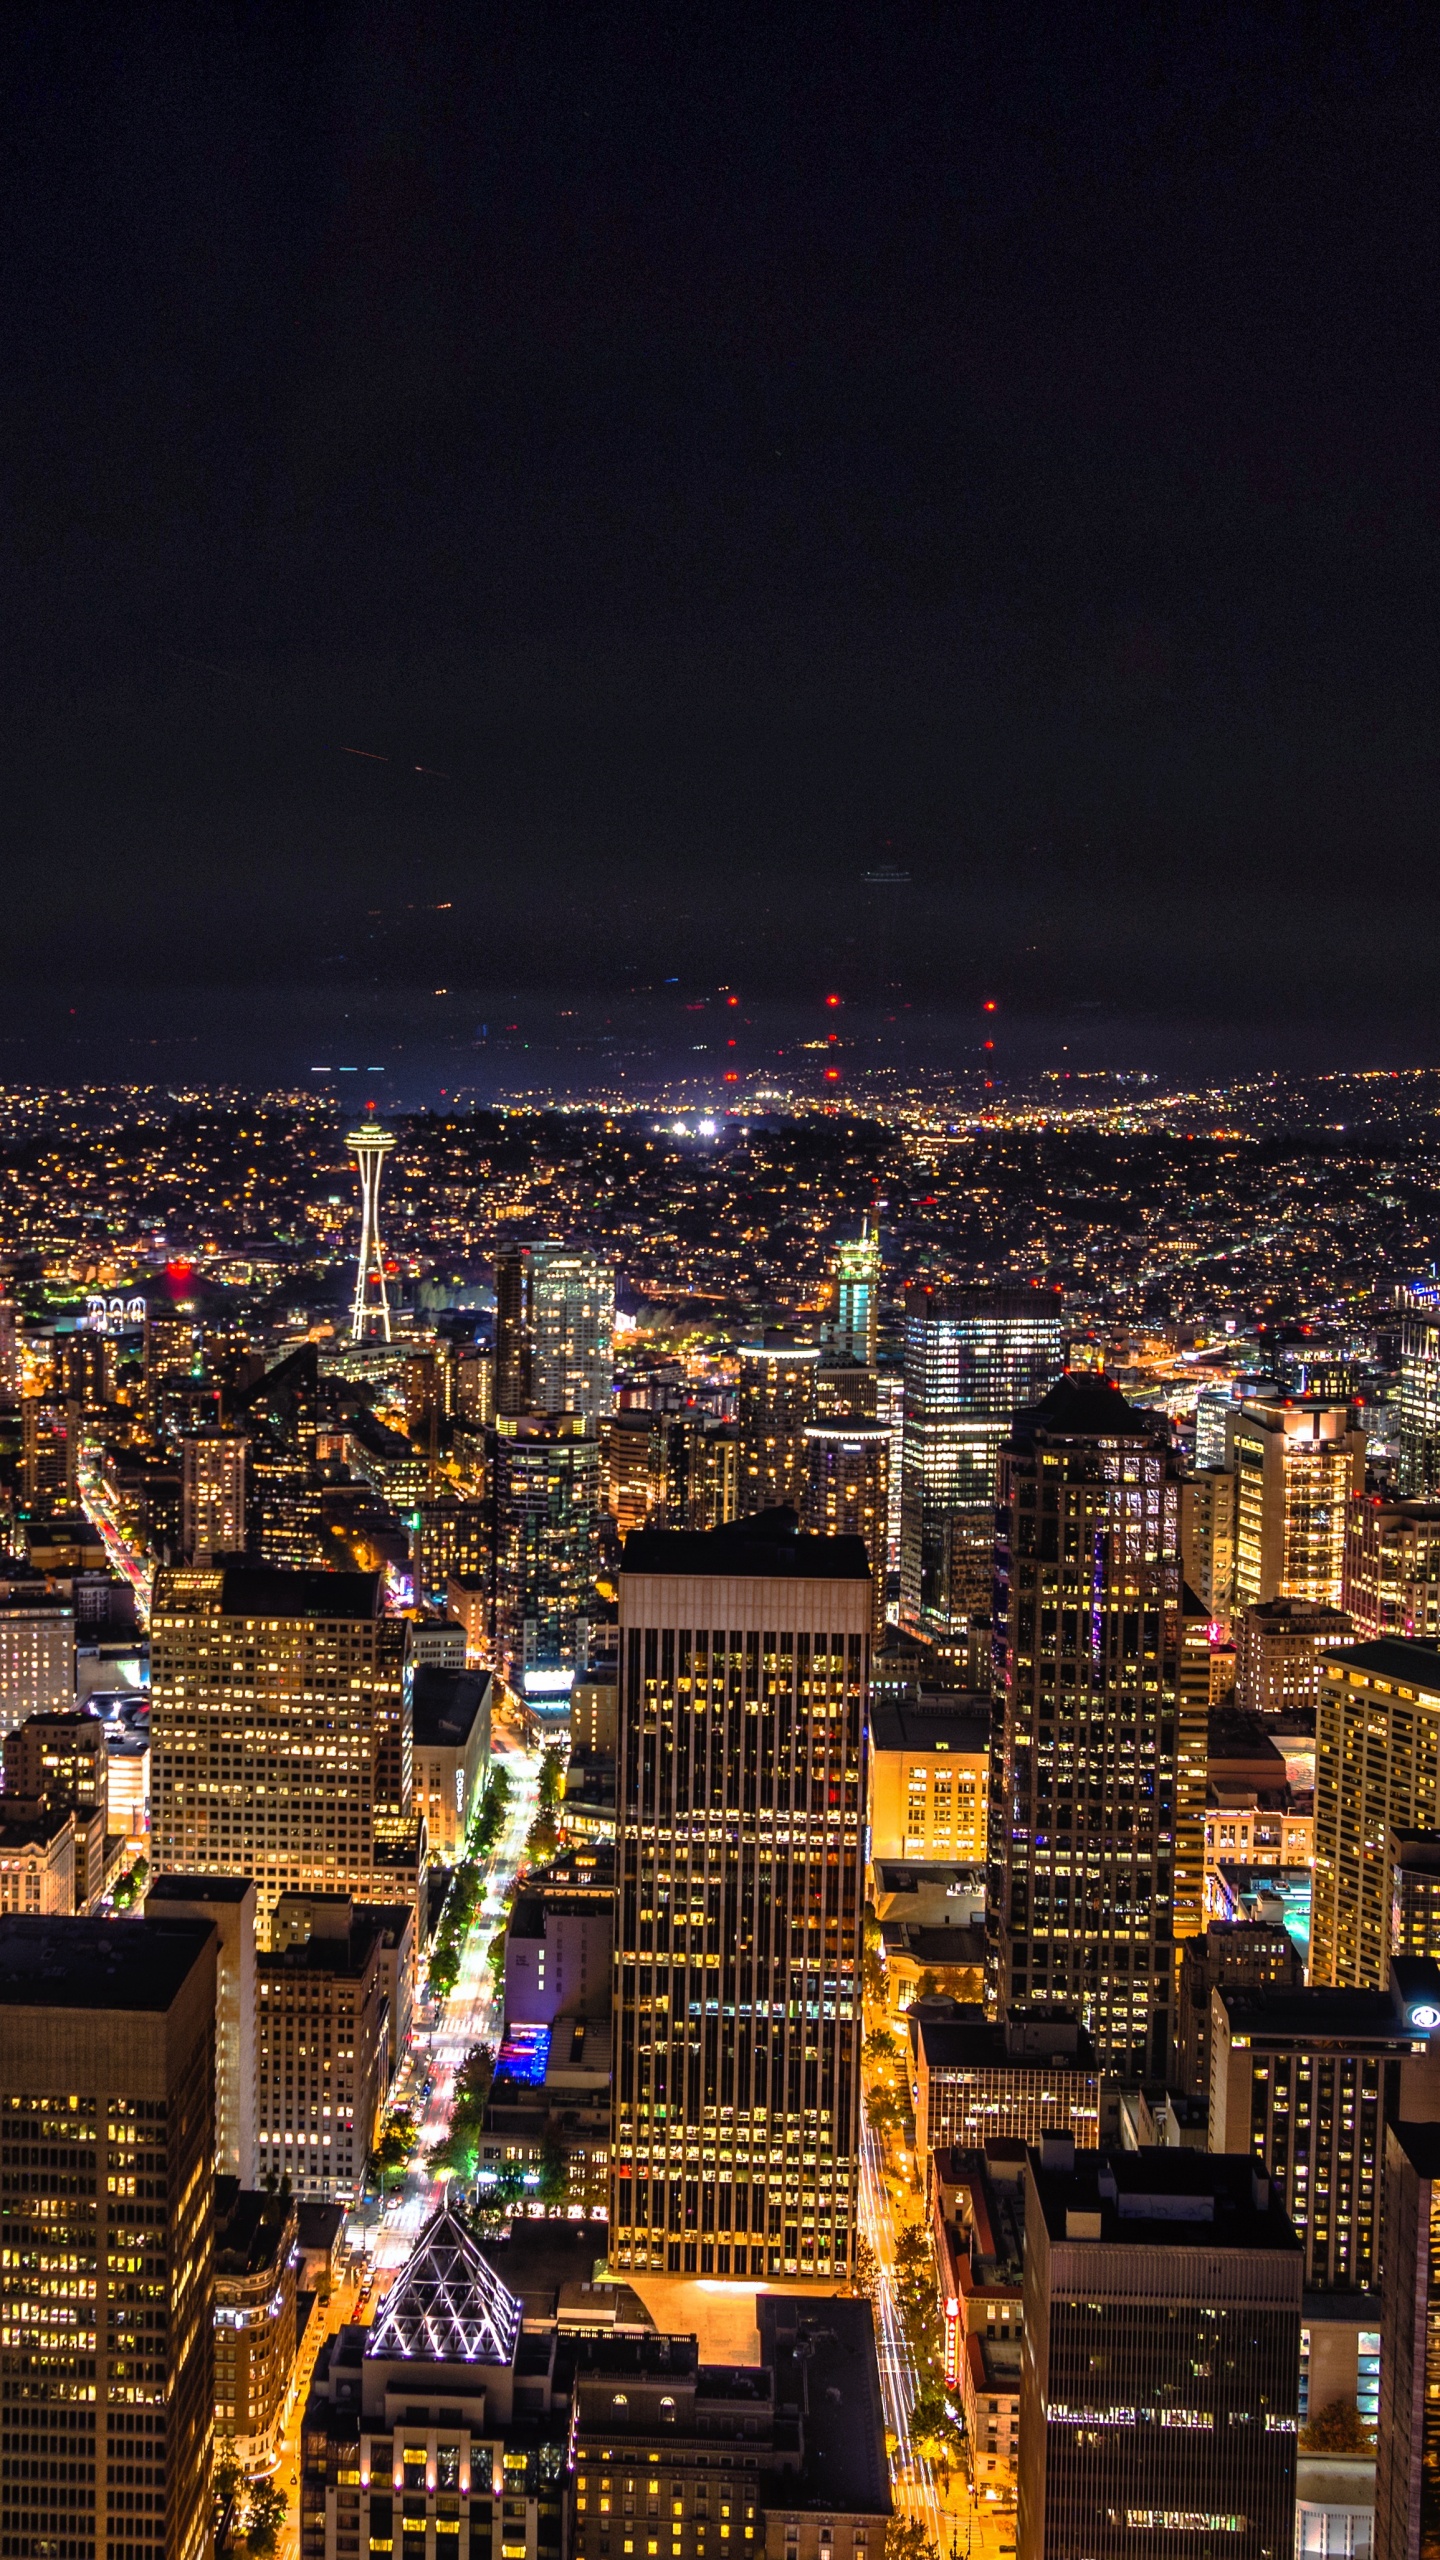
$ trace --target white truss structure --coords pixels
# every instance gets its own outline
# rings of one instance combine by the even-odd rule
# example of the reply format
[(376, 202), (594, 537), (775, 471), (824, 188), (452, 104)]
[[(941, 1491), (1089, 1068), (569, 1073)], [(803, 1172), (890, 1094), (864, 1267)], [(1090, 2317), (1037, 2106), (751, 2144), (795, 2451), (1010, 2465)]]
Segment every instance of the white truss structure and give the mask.
[(497, 2367), (511, 2364), (522, 2323), (522, 2310), (449, 2208), (442, 2208), (421, 2238), (414, 2253), (390, 2289), (366, 2349), (367, 2356), (421, 2361), (477, 2363)]
[(377, 1323), (385, 1343), (391, 1342), (391, 1316), (378, 1223), (378, 1200), (384, 1159), (397, 1143), (392, 1133), (373, 1121), (350, 1132), (345, 1144), (356, 1155), (361, 1189), (362, 1225), (352, 1317), (352, 1340), (363, 1343), (371, 1321)]

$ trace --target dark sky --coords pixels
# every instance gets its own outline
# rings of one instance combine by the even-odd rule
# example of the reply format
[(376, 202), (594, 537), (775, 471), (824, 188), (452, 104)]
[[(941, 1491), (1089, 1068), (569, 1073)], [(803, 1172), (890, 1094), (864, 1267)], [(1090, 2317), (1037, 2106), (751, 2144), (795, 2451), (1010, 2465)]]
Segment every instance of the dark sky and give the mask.
[[(1440, 1051), (1436, 948), (1440, 741), (1436, 434), (1440, 77), (1433, 10), (1290, 6), (654, 7), (22, 6), (0, 17), (0, 475), (3, 864), (0, 1077), (78, 1062), (106, 1074), (178, 1028), (206, 1072), (337, 1040), (466, 1046), (481, 1015), (598, 1022), (611, 998), (655, 987), (656, 1020), (724, 981), (801, 1018), (831, 985), (857, 1010), (910, 1003), (973, 1038), (983, 994), (1042, 1043), (1084, 1008), (1125, 1047), (1189, 1027), (1240, 1050)], [(912, 876), (886, 903), (862, 874), (887, 859)]]

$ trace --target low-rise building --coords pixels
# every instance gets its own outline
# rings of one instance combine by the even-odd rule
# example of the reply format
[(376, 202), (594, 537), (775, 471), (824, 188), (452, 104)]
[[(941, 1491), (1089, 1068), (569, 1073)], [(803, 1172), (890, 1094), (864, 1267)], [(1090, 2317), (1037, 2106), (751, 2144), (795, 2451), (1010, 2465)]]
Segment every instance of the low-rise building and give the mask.
[(215, 2182), (215, 2387), (217, 2435), (233, 2437), (238, 2458), (251, 2471), (270, 2467), (276, 2455), (296, 2352), (297, 2208), (291, 2196), (243, 2189), (235, 2178), (221, 2175)]
[(1093, 2148), (1100, 2139), (1101, 2074), (1091, 2038), (1072, 2013), (1056, 2009), (1011, 2010), (1004, 2021), (990, 2021), (976, 2005), (954, 2020), (922, 2017), (913, 2028), (914, 2084), (918, 2154), (955, 2145), (971, 2151), (997, 2139), (1035, 2142), (1052, 2129), (1071, 2134), (1080, 2145)]
[(1353, 1641), (1354, 1625), (1345, 1611), (1323, 1602), (1284, 1596), (1250, 1606), (1240, 1613), (1236, 1626), (1237, 1648), (1236, 1700), (1240, 1709), (1266, 1717), (1288, 1716), (1298, 1709), (1313, 1709), (1318, 1699), (1320, 1660), (1324, 1653)]
[(74, 1816), (70, 1813), (25, 1798), (8, 1807), (0, 1797), (0, 1913), (19, 1913), (34, 1917), (67, 1917), (75, 1915), (77, 1859)]
[(949, 2147), (927, 2154), (928, 2199), (943, 2322), (945, 2380), (963, 2403), (974, 2485), (1007, 2497), (1014, 2489), (1017, 2465), (1023, 2314), (1023, 2256), (1026, 2145), (1016, 2140), (995, 2140), (977, 2148)]
[(482, 2201), (499, 2193), (514, 2213), (532, 2219), (605, 2220), (608, 2206), (611, 2040), (609, 2020), (563, 2015), (547, 2026), (515, 2027), (502, 2041), (477, 2149), (477, 2184)]
[(410, 1675), (412, 1700), (412, 1779), (414, 1812), (425, 1817), (429, 1836), (429, 1854), (435, 1860), (450, 1864), (462, 1853), (468, 1829), (484, 1793), (489, 1773), (492, 1682), (488, 1673), (417, 1663)]
[(988, 1697), (945, 1690), (925, 1690), (905, 1698), (870, 1703), (869, 1815), (871, 1860), (983, 1863), (986, 1858), (990, 1714)]

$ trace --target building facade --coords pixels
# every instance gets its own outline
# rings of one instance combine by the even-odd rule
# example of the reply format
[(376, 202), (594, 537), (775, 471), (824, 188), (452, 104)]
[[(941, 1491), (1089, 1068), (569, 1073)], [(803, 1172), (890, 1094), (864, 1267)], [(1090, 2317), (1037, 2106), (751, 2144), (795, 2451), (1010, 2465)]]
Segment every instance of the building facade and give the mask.
[(614, 1265), (597, 1253), (549, 1240), (507, 1246), (496, 1257), (495, 1411), (498, 1416), (575, 1414), (583, 1417), (593, 1433), (608, 1414), (612, 1403), (615, 1290)]
[(1316, 1737), (1315, 1852), (1311, 1940), (1311, 1980), (1379, 1989), (1387, 1982), (1391, 1955), (1392, 1842), (1395, 1835), (1440, 1827), (1440, 1650), (1418, 1641), (1391, 1638), (1330, 1653), (1322, 1666)]
[(806, 1432), (815, 1415), (815, 1384), (820, 1355), (817, 1345), (796, 1340), (782, 1330), (771, 1330), (762, 1340), (739, 1346), (739, 1448), (739, 1516), (748, 1516), (785, 1504), (799, 1511), (804, 1501), (808, 1477)]
[(944, 1640), (989, 1606), (998, 1452), (1016, 1412), (1036, 1404), (1061, 1373), (1064, 1357), (1061, 1300), (1058, 1290), (941, 1287), (917, 1282), (905, 1292), (900, 1552), (902, 1622)]
[(913, 2027), (917, 2156), (956, 2145), (969, 2151), (990, 2142), (1036, 2143), (1048, 2132), (1068, 2133), (1082, 2148), (1094, 2148), (1100, 2140), (1101, 2075), (1093, 2044), (1072, 2015), (1027, 2013), (991, 2023), (976, 2009), (960, 2019), (921, 2017)]
[(1440, 1285), (1422, 1281), (1398, 1288), (1396, 1296), (1401, 1319), (1400, 1364), (1400, 1449), (1399, 1488), (1402, 1495), (1424, 1498), (1440, 1493)]
[(1163, 1421), (1131, 1405), (1105, 1379), (1068, 1376), (1017, 1427), (1002, 1451), (997, 1535), (996, 1698), (990, 1782), (990, 2007), (1059, 2002), (1078, 2011), (1106, 2068), (1166, 2077), (1175, 2025), (1177, 1926), (1199, 1930), (1199, 1907), (1176, 1911), (1176, 1866), (1198, 1877), (1203, 1865), (1203, 1722), (1198, 1750), (1183, 1727), (1200, 1709), (1180, 1680), (1181, 1610), (1177, 1466)]
[(209, 1930), (190, 1922), (5, 1919), (0, 1919), (0, 2176), (5, 2194), (7, 2250), (0, 2360), (0, 2531), (16, 2552), (70, 2554), (70, 2560), (202, 2560), (211, 2548), (214, 1951)]
[(989, 1701), (977, 1693), (931, 1691), (901, 1702), (872, 1705), (869, 1724), (869, 1853), (871, 1864), (888, 1860), (984, 1864), (988, 1854)]
[(1353, 1424), (1350, 1407), (1316, 1399), (1275, 1399), (1243, 1404), (1229, 1420), (1229, 1459), (1236, 1475), (1236, 1602), (1243, 1609), (1281, 1597), (1342, 1606), (1347, 1529), (1352, 1499), (1364, 1489), (1365, 1433)]
[(233, 2438), (238, 2459), (254, 2472), (270, 2467), (279, 2452), (282, 2419), (295, 2365), (298, 2240), (297, 2208), (291, 2196), (244, 2189), (230, 2176), (215, 2180), (215, 2416), (218, 2435)]
[(858, 1536), (864, 1542), (872, 1573), (872, 1635), (878, 1641), (885, 1624), (888, 1548), (890, 1431), (878, 1423), (853, 1414), (805, 1427), (806, 1478), (800, 1518), (805, 1529), (824, 1536)]
[(1352, 1500), (1348, 1524), (1343, 1601), (1358, 1641), (1395, 1636), (1440, 1644), (1440, 1503), (1422, 1499), (1387, 1501), (1367, 1492)]
[(581, 1414), (498, 1416), (495, 1447), (495, 1627), (497, 1656), (513, 1686), (522, 1686), (527, 1672), (587, 1667), (599, 1560), (600, 1448), (598, 1439)]
[(251, 1875), (257, 1889), (257, 1926), (263, 1943), (278, 1897), (294, 1891), (348, 1891), (365, 1900), (386, 1897), (394, 1876), (376, 1850), (386, 1839), (400, 1844), (411, 1826), (411, 1730), (403, 1683), (404, 1621), (382, 1615), (379, 1575), (187, 1568), (162, 1571), (156, 1578), (152, 1615), (152, 1840), (158, 1873)]
[(183, 1561), (206, 1565), (217, 1555), (239, 1556), (246, 1550), (248, 1531), (246, 1467), (248, 1443), (241, 1433), (212, 1432), (186, 1435), (181, 1442), (181, 1545)]
[(864, 1718), (872, 1593), (863, 1544), (799, 1535), (783, 1513), (706, 1534), (647, 1532), (629, 1541), (620, 1581), (621, 1675), (611, 2259), (618, 2267), (683, 2273), (849, 2275), (855, 2241), (858, 2147)]
[(1380, 2353), (1381, 2397), (1375, 2503), (1374, 2560), (1425, 2560), (1440, 2544), (1440, 2123), (1390, 2124), (1386, 2134), (1386, 2241)]
[(150, 1880), (146, 1908), (156, 1916), (205, 1922), (217, 1931), (216, 2052), (216, 2170), (247, 2191), (256, 2187), (258, 2163), (255, 2134), (256, 2066), (256, 1886), (244, 1876), (189, 1876), (165, 1874)]
[(344, 1896), (295, 1895), (278, 1904), (271, 1948), (257, 1959), (256, 2142), (262, 2180), (289, 2178), (291, 2191), (302, 2197), (350, 2201), (359, 2191), (391, 2074), (383, 1919)]

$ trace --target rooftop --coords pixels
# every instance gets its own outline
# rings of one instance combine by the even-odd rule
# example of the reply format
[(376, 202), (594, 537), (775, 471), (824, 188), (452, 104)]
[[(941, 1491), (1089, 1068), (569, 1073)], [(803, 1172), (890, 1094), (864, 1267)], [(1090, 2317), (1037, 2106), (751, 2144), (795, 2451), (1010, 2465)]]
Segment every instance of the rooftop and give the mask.
[(874, 1750), (951, 1751), (960, 1754), (988, 1754), (991, 1725), (990, 1700), (980, 1692), (935, 1692), (917, 1699), (872, 1702), (870, 1713), (871, 1744)]
[(1332, 1677), (1346, 1670), (1372, 1674), (1383, 1679), (1440, 1693), (1440, 1649), (1414, 1638), (1386, 1637), (1355, 1646), (1330, 1650), (1323, 1668)]
[(987, 2020), (977, 2008), (973, 2016), (955, 2019), (920, 2018), (917, 2030), (927, 2069), (1003, 2069), (1047, 2073), (1058, 2068), (1093, 2076), (1098, 2066), (1089, 2033), (1068, 2013), (1051, 2019), (1036, 2013), (1008, 2022)]
[(1215, 1989), (1227, 2016), (1232, 2042), (1241, 2035), (1261, 2044), (1273, 2041), (1342, 2043), (1408, 2050), (1414, 2039), (1413, 2031), (1392, 1992), (1332, 1986), (1220, 1986)]
[(253, 1879), (243, 1876), (165, 1873), (154, 1878), (146, 1888), (147, 1907), (159, 1901), (190, 1901), (225, 1904), (242, 1902), (247, 1894), (255, 1893)]
[(488, 1672), (451, 1669), (422, 1663), (415, 1666), (412, 1678), (413, 1743), (419, 1747), (462, 1747), (467, 1743), (492, 1684)]
[(1037, 1434), (1054, 1437), (1138, 1437), (1151, 1441), (1168, 1436), (1164, 1422), (1154, 1411), (1132, 1404), (1111, 1380), (1095, 1372), (1076, 1371), (1062, 1377), (1037, 1406), (1015, 1416), (1015, 1436), (1025, 1440)]
[(623, 1573), (770, 1578), (795, 1578), (868, 1581), (870, 1569), (864, 1541), (858, 1537), (828, 1537), (799, 1530), (796, 1513), (784, 1507), (758, 1513), (706, 1532), (643, 1530), (631, 1533), (624, 1544)]
[[(1277, 2251), (1300, 2260), (1303, 2247), (1272, 2183), (1248, 2156), (1214, 2155), (1183, 2148), (1150, 2147), (1140, 2152), (1073, 2150), (1066, 2164), (1049, 2166), (1046, 2159), (1064, 2147), (1053, 2143), (1028, 2155), (1046, 2231), (1053, 2242), (1170, 2249), (1190, 2247)], [(1075, 2229), (1075, 2216), (1083, 2216), (1086, 2228)]]
[(466, 2229), (447, 2208), (442, 2208), (425, 2230), (413, 2254), (389, 2290), (365, 2348), (366, 2357), (507, 2366), (512, 2362), (522, 2326), (521, 2305), (501, 2282)]
[(11, 1914), (0, 1916), (0, 2006), (164, 2013), (173, 2005), (197, 1961), (213, 1943), (212, 1929), (202, 1920), (149, 1918), (111, 1922), (82, 1918), (34, 1918)]
[(272, 2264), (281, 2248), (293, 2207), (288, 2197), (241, 2188), (238, 2178), (222, 2174), (215, 2180), (215, 2275), (220, 2278), (254, 2276)]

